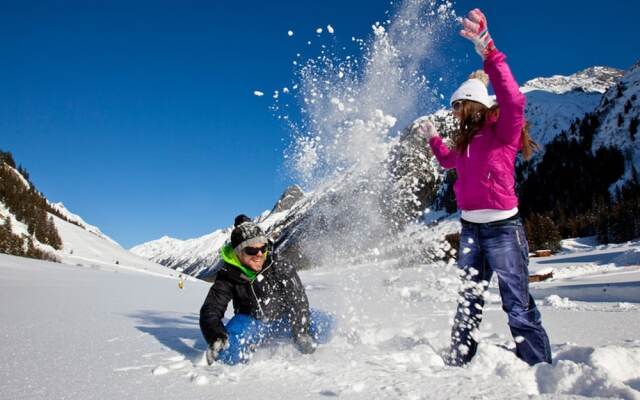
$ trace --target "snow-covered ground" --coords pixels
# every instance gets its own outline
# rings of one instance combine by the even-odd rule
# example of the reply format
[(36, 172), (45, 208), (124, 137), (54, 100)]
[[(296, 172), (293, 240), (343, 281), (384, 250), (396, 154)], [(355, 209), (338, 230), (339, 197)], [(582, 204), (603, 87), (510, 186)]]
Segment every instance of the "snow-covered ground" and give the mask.
[(563, 251), (554, 257), (544, 258), (533, 258), (530, 269), (533, 272), (552, 267), (554, 275), (554, 279), (534, 285), (534, 292), (538, 297), (542, 297), (546, 294), (555, 294), (575, 300), (598, 302), (627, 302), (640, 303), (640, 241), (622, 244), (602, 245), (596, 245), (594, 237), (576, 240), (563, 240)]
[[(555, 398), (604, 397), (640, 399), (640, 289), (640, 242), (598, 247), (586, 240), (565, 241), (565, 251), (560, 255), (532, 260), (531, 270), (553, 268), (555, 279), (533, 285), (553, 347), (554, 365), (527, 366), (516, 358), (505, 318), (495, 291), (489, 296), (478, 355), (466, 369), (445, 367), (440, 356), (448, 344), (450, 321), (455, 308), (457, 281), (454, 265), (439, 264), (408, 266), (398, 262), (364, 265), (338, 265), (301, 272), (313, 307), (336, 313), (340, 324), (334, 340), (309, 356), (301, 355), (287, 344), (260, 349), (249, 365), (208, 367), (201, 361), (205, 345), (198, 327), (198, 311), (210, 285), (192, 280), (180, 291), (177, 279), (130, 270), (93, 268), (51, 263), (0, 255), (0, 339), (2, 355), (0, 362), (1, 399), (94, 399), (255, 398), (272, 399), (289, 398), (410, 399), (445, 398)], [(607, 289), (620, 283), (615, 295), (593, 296), (594, 287)]]

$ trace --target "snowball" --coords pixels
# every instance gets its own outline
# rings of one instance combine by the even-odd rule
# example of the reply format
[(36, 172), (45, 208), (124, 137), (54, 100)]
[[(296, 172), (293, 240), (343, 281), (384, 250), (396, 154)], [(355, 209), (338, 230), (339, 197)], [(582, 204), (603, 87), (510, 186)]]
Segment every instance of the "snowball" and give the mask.
[(209, 379), (205, 376), (201, 375), (194, 375), (196, 376), (192, 377), (192, 381), (194, 384), (202, 386), (202, 385), (206, 385), (209, 383)]
[(264, 95), (264, 93), (260, 91), (257, 91), (257, 90), (253, 92), (254, 95), (258, 97), (260, 97)]
[(334, 32), (334, 28), (331, 25), (327, 25), (327, 31), (331, 34), (335, 33)]
[(289, 37), (292, 37), (294, 34), (295, 33), (291, 30), (290, 29), (287, 33)]
[(549, 296), (544, 299), (544, 303), (545, 305), (557, 308), (573, 308), (577, 306), (577, 304), (568, 298), (564, 298), (554, 294)]
[(381, 36), (385, 34), (385, 29), (383, 26), (377, 25), (373, 25), (372, 27), (375, 36)]
[(361, 392), (365, 390), (366, 388), (366, 384), (361, 382), (359, 383), (357, 383), (352, 386), (352, 390), (355, 392)]
[(152, 374), (155, 375), (163, 375), (168, 373), (169, 371), (166, 367), (162, 366), (158, 366), (152, 370)]

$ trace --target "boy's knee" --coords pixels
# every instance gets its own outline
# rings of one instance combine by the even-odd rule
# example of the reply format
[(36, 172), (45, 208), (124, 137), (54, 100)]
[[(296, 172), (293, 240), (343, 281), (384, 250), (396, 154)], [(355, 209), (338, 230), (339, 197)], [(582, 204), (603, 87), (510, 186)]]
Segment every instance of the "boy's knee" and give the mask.
[(310, 332), (315, 341), (322, 344), (326, 343), (330, 340), (333, 335), (333, 332), (335, 328), (335, 319), (334, 315), (327, 313), (314, 310), (311, 310), (310, 316), (311, 318), (310, 328), (311, 332)]

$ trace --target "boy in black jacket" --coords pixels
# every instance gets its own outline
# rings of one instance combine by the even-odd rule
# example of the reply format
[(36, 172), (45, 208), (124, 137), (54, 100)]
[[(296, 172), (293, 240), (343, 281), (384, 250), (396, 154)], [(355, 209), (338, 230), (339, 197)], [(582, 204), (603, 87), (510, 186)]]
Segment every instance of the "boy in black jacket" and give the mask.
[[(225, 265), (217, 272), (216, 278), (200, 311), (200, 327), (209, 346), (206, 355), (209, 366), (216, 360), (232, 365), (250, 360), (252, 350), (269, 339), (292, 338), (297, 348), (304, 354), (314, 353), (317, 344), (329, 341), (333, 324), (332, 316), (314, 310), (310, 311), (305, 290), (297, 273), (292, 266), (277, 259), (277, 255), (270, 252), (267, 238), (261, 228), (244, 215), (236, 216), (235, 227), (231, 234), (231, 241), (220, 250)], [(234, 316), (224, 327), (222, 320), (229, 301), (233, 301)]]

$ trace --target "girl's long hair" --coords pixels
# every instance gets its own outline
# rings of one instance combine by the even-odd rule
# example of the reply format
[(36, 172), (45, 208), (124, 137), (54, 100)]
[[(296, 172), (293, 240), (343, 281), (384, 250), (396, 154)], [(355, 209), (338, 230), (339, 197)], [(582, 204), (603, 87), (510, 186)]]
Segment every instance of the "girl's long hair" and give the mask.
[[(466, 150), (475, 135), (484, 125), (488, 118), (497, 119), (499, 112), (499, 107), (496, 105), (489, 108), (478, 102), (467, 100), (462, 100), (461, 104), (459, 126), (453, 135), (454, 146), (457, 152), (461, 154)], [(521, 132), (522, 153), (525, 160), (529, 160), (534, 152), (540, 146), (529, 136), (529, 122), (526, 120)], [(475, 72), (469, 77), (483, 80), (488, 81), (488, 75), (481, 76), (480, 72)]]

